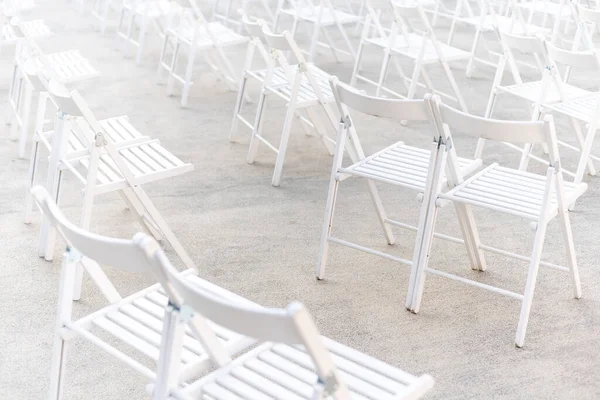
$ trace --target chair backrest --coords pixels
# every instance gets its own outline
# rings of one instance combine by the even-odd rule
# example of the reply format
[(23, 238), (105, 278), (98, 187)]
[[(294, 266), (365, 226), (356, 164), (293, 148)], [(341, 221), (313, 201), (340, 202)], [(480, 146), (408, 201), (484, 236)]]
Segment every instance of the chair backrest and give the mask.
[(64, 239), (71, 249), (75, 249), (84, 256), (102, 265), (108, 265), (128, 272), (146, 273), (150, 272), (148, 268), (144, 252), (136, 244), (136, 237), (132, 240), (126, 240), (101, 236), (77, 227), (66, 219), (45, 188), (37, 186), (32, 189), (32, 193), (41, 211)]
[(560, 64), (568, 67), (581, 68), (594, 68), (600, 71), (600, 63), (597, 52), (595, 50), (575, 51), (562, 49), (550, 43), (545, 42), (547, 54), (550, 62)]
[(535, 36), (527, 36), (517, 35), (510, 33), (501, 33), (501, 38), (503, 43), (506, 47), (512, 51), (517, 51), (523, 54), (544, 54), (545, 50), (543, 40), (542, 38)]
[(339, 81), (338, 77), (331, 77), (330, 83), (340, 114), (346, 118), (347, 114), (346, 107), (364, 114), (391, 119), (411, 121), (424, 121), (431, 120), (431, 110), (427, 101), (422, 99), (416, 100), (391, 99), (371, 96)]
[(576, 5), (578, 15), (582, 22), (591, 23), (597, 24), (600, 23), (600, 10), (596, 9), (591, 9), (579, 4)]
[(439, 118), (438, 124), (442, 124), (450, 128), (450, 130), (462, 133), (472, 137), (517, 144), (537, 143), (538, 144), (547, 142), (547, 129), (545, 121), (520, 121), (498, 120), (485, 118), (465, 113), (438, 101), (435, 116)]
[[(157, 279), (167, 290), (174, 291), (181, 301), (183, 307), (189, 308), (216, 324), (235, 332), (261, 341), (283, 343), (289, 345), (304, 345), (307, 351), (313, 360), (319, 377), (326, 378), (336, 375), (335, 367), (329, 354), (322, 342), (318, 331), (309, 313), (301, 303), (291, 303), (286, 309), (270, 309), (238, 304), (226, 299), (216, 297), (207, 293), (188, 281), (178, 273), (162, 250), (150, 240), (138, 242), (154, 272)], [(339, 383), (338, 390), (347, 392), (347, 389), (341, 380), (336, 376)]]

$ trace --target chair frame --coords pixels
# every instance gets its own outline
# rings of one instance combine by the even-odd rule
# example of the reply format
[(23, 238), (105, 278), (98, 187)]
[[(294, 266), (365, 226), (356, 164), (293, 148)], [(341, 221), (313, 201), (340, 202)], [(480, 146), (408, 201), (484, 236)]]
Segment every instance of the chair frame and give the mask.
[[(422, 7), (418, 5), (403, 6), (390, 0), (395, 16), (391, 29), (386, 30), (381, 23), (378, 14), (370, 4), (367, 5), (367, 14), (356, 59), (353, 70), (351, 81), (351, 85), (356, 86), (358, 80), (376, 86), (375, 96), (380, 96), (382, 92), (401, 98), (414, 99), (417, 87), (423, 88), (430, 92), (442, 96), (458, 103), (462, 109), (467, 112), (468, 108), (448, 63), (444, 56), (442, 49), (433, 29)], [(382, 47), (368, 40), (372, 30), (387, 42), (386, 46), (382, 48), (384, 55), (378, 79), (376, 82), (360, 74), (360, 66), (363, 56), (365, 45)], [(438, 59), (437, 61), (444, 71), (453, 91), (453, 95), (439, 91), (434, 86), (424, 67), (430, 63), (424, 60), (425, 49), (429, 44), (433, 46)], [(407, 90), (407, 94), (403, 95), (385, 86), (385, 82), (389, 69), (389, 64), (393, 61), (396, 70), (400, 76), (400, 80)], [(395, 46), (399, 40), (409, 41), (409, 37), (421, 35), (421, 48), (416, 58), (401, 46)], [(413, 60), (414, 64), (411, 75), (405, 74), (399, 63), (394, 60), (393, 56), (405, 57)], [(424, 26), (424, 31), (420, 32), (414, 29), (409, 22), (409, 18), (418, 18)], [(419, 82), (422, 76), (424, 83)]]
[[(141, 145), (153, 145), (159, 142), (142, 138), (115, 144), (102, 126), (95, 118), (86, 103), (77, 91), (69, 91), (55, 81), (49, 81), (47, 89), (58, 109), (56, 116), (46, 187), (54, 200), (58, 203), (64, 170), (70, 171), (85, 188), (81, 214), (81, 227), (89, 230), (94, 199), (98, 194), (117, 191), (126, 206), (137, 214), (137, 220), (146, 233), (153, 236), (158, 240), (165, 238), (188, 268), (197, 269), (194, 263), (144, 190), (141, 185), (149, 182), (174, 176), (193, 170), (193, 165), (179, 162), (175, 168), (163, 170), (144, 180), (144, 176), (135, 176), (120, 153), (121, 150)], [(45, 217), (40, 228), (40, 256), (51, 261), (54, 251), (55, 231)], [(99, 188), (98, 181), (99, 166), (102, 156), (104, 161), (108, 157), (112, 165), (122, 176), (123, 180)], [(83, 152), (67, 153), (69, 136), (74, 134), (87, 150)], [(72, 163), (84, 160), (88, 164), (86, 177), (79, 173)], [(75, 297), (80, 298), (82, 270), (78, 271), (78, 286)], [(175, 164), (174, 157), (163, 150), (153, 150), (161, 153)], [(86, 133), (86, 128), (91, 129), (95, 136), (90, 138)]]
[[(275, 15), (272, 31), (278, 32), (281, 16), (286, 2), (290, 3), (295, 12), (292, 16), (293, 20), (291, 32), (292, 37), (296, 36), (300, 21), (313, 24), (313, 28), (311, 36), (311, 45), (309, 51), (303, 51), (308, 57), (308, 62), (314, 62), (317, 52), (319, 46), (329, 48), (336, 61), (340, 61), (338, 54), (344, 54), (350, 56), (354, 60), (356, 57), (356, 52), (344, 27), (347, 24), (351, 24), (360, 23), (361, 18), (358, 15), (356, 21), (342, 23), (339, 19), (331, 0), (317, 0), (318, 4), (316, 6), (313, 0), (279, 0)], [(339, 31), (348, 50), (337, 49), (326, 29), (331, 26), (335, 26)], [(302, 17), (301, 12), (304, 7), (318, 12), (318, 17), (315, 22)], [(333, 17), (333, 25), (323, 23), (322, 19), (324, 10), (331, 10)], [(321, 31), (327, 43), (319, 41)], [(353, 12), (348, 3), (348, 11)], [(292, 13), (285, 13), (289, 15)]]
[[(168, 73), (167, 95), (172, 96), (174, 81), (180, 82), (183, 86), (181, 104), (183, 108), (187, 105), (192, 82), (193, 68), (197, 53), (201, 53), (204, 57), (206, 62), (227, 84), (232, 91), (237, 88), (238, 80), (232, 64), (225, 52), (226, 48), (244, 44), (249, 40), (245, 37), (240, 36), (219, 22), (209, 22), (201, 12), (200, 8), (192, 1), (192, 9), (185, 9), (178, 7), (172, 7), (172, 12), (169, 18), (172, 25), (175, 20), (179, 21), (179, 26), (166, 29), (158, 69), (158, 77), (160, 81), (163, 69)], [(188, 60), (184, 75), (177, 74), (176, 70), (182, 46), (188, 48)], [(215, 24), (220, 25), (222, 29), (228, 30), (230, 35), (239, 36), (238, 40), (223, 43), (215, 32)], [(198, 43), (201, 31), (210, 39), (210, 45), (200, 46)], [(184, 29), (193, 26), (194, 33), (189, 44)], [(174, 48), (170, 62), (167, 61), (167, 51), (169, 44)]]
[[(322, 400), (329, 398), (339, 400), (347, 400), (351, 398), (350, 391), (343, 378), (338, 371), (327, 347), (336, 349), (339, 354), (352, 354), (354, 360), (359, 363), (363, 361), (374, 371), (380, 373), (382, 367), (387, 367), (376, 360), (364, 355), (321, 336), (309, 313), (301, 303), (292, 303), (285, 309), (268, 309), (249, 304), (236, 303), (226, 298), (219, 299), (182, 280), (158, 246), (145, 246), (147, 258), (152, 265), (157, 279), (169, 294), (176, 299), (171, 306), (173, 314), (178, 313), (179, 321), (185, 321), (189, 316), (200, 317), (244, 336), (264, 342), (249, 352), (239, 357), (244, 360), (279, 343), (290, 346), (303, 345), (314, 365), (317, 377), (312, 398)], [(207, 353), (211, 354), (218, 369), (209, 375), (190, 385), (187, 390), (204, 394), (203, 388), (206, 383), (240, 365), (236, 360), (221, 356), (223, 352), (222, 346), (213, 335), (200, 340), (208, 345)], [(181, 347), (182, 324), (175, 322), (167, 326), (165, 323), (164, 348), (161, 352), (161, 371), (168, 376), (177, 374), (177, 364), (170, 361), (177, 358), (177, 352)], [(394, 369), (394, 377), (401, 374), (408, 387), (406, 397), (415, 399), (421, 396), (433, 386), (433, 379), (427, 375), (416, 377)], [(166, 388), (160, 391), (155, 388), (153, 400), (163, 400), (167, 398), (191, 398), (185, 391)]]
[[(277, 154), (272, 181), (272, 186), (280, 186), (283, 168), (293, 121), (300, 109), (304, 109), (329, 154), (333, 154), (333, 141), (327, 134), (326, 124), (313, 108), (317, 106), (323, 108), (329, 122), (334, 129), (337, 123), (337, 117), (329, 104), (335, 100), (326, 98), (315, 76), (317, 71), (321, 75), (325, 73), (306, 61), (298, 46), (289, 32), (285, 31), (281, 34), (273, 34), (267, 26), (263, 26), (264, 38), (271, 54), (264, 79), (255, 119), (246, 162), (253, 164), (261, 142)], [(270, 143), (262, 134), (266, 98), (271, 95), (278, 97), (287, 102), (288, 104), (279, 146), (277, 147)], [(316, 99), (302, 100), (299, 95), (301, 87), (306, 82), (314, 92)], [(288, 63), (284, 54), (286, 52), (290, 52), (295, 64)], [(275, 73), (282, 72), (282, 77)], [(285, 90), (290, 89), (289, 95)]]
[[(544, 266), (559, 270), (570, 272), (575, 298), (581, 298), (581, 288), (568, 211), (568, 205), (588, 188), (586, 184), (572, 185), (574, 189), (571, 198), (567, 198), (559, 160), (558, 147), (552, 116), (546, 116), (544, 120), (528, 122), (491, 120), (466, 114), (445, 105), (438, 100), (435, 104), (434, 113), (439, 131), (439, 147), (440, 157), (445, 161), (437, 167), (442, 169), (447, 162), (448, 178), (453, 188), (446, 193), (432, 191), (432, 200), (429, 204), (424, 230), (422, 258), (418, 264), (414, 264), (410, 276), (415, 278), (411, 283), (407, 299), (407, 308), (415, 313), (419, 312), (426, 274), (438, 275), (522, 301), (521, 311), (515, 339), (516, 347), (523, 347), (539, 267)], [(481, 200), (475, 195), (468, 197), (454, 195), (459, 190), (477, 179), (488, 171), (498, 168), (497, 164), (493, 164), (465, 180), (458, 174), (449, 125), (460, 126), (462, 132), (471, 136), (504, 142), (529, 143), (547, 143), (550, 150), (550, 163), (545, 176), (538, 177), (546, 183), (539, 209), (539, 215), (525, 206), (510, 209), (502, 204), (488, 205), (484, 208), (501, 212), (524, 218), (534, 222), (535, 236), (531, 256), (527, 257), (481, 244), (477, 239), (475, 249), (467, 247), (468, 251), (478, 251), (483, 262), (483, 250), (530, 263), (529, 264), (527, 280), (523, 294), (517, 293), (445, 272), (428, 266), (428, 261), (433, 237), (438, 236), (434, 232), (437, 210), (445, 202), (450, 201), (469, 210), (474, 206), (482, 206)], [(541, 261), (543, 246), (548, 223), (558, 215), (567, 252), (567, 267)], [(525, 188), (518, 192), (512, 191), (514, 196), (521, 196), (526, 205), (530, 195)], [(554, 195), (557, 200), (557, 207), (553, 214), (550, 203)], [(535, 175), (513, 169), (512, 172), (521, 176), (533, 176)], [(479, 236), (474, 222), (468, 235)], [(439, 173), (437, 173), (438, 181), (432, 186), (440, 188)], [(485, 270), (484, 263), (479, 270)]]
[[(398, 182), (388, 177), (383, 169), (377, 181), (395, 185), (408, 190), (417, 191), (422, 202), (420, 207), (418, 227), (389, 218), (385, 211), (373, 177), (343, 167), (342, 163), (345, 151), (349, 156), (353, 166), (359, 162), (368, 160), (360, 143), (358, 134), (350, 116), (350, 109), (369, 115), (407, 121), (430, 121), (434, 118), (431, 113), (431, 96), (427, 94), (424, 100), (404, 100), (377, 98), (362, 94), (348, 86), (340, 83), (336, 78), (332, 78), (331, 83), (339, 110), (342, 117), (340, 122), (324, 215), (316, 274), (317, 279), (324, 279), (329, 247), (330, 243), (334, 243), (375, 255), (409, 266), (416, 265), (421, 257), (421, 242), (427, 207), (433, 188), (431, 184), (436, 166), (439, 162), (437, 149), (438, 143), (434, 141), (431, 147), (424, 186), (419, 181), (418, 176), (406, 177), (404, 182)], [(388, 244), (394, 244), (395, 238), (391, 230), (392, 226), (416, 231), (416, 237), (411, 260), (399, 257), (332, 236), (332, 232), (334, 212), (340, 183), (351, 176), (366, 177), (370, 196), (385, 237)], [(457, 208), (463, 232), (469, 231), (463, 224), (467, 226), (471, 223), (472, 217), (467, 211)], [(476, 253), (470, 253), (473, 269), (481, 264)], [(407, 157), (408, 163), (419, 163), (413, 154)], [(472, 160), (475, 168), (481, 164), (478, 160)], [(468, 243), (477, 238), (466, 237)], [(374, 155), (387, 151), (389, 146)], [(413, 147), (405, 146), (413, 151)]]

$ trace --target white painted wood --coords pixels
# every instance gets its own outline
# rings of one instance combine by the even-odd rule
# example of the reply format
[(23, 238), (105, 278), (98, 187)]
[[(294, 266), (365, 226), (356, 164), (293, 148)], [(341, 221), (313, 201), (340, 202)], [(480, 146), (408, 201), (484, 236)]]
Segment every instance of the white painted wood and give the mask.
[[(274, 34), (268, 27), (263, 25), (262, 37), (270, 55), (266, 70), (254, 73), (262, 79), (262, 86), (255, 119), (253, 124), (247, 123), (253, 129), (246, 161), (252, 165), (257, 154), (259, 143), (263, 143), (277, 154), (272, 181), (272, 186), (280, 186), (286, 150), (294, 118), (299, 119), (300, 112), (306, 112), (310, 124), (321, 140), (328, 153), (333, 155), (333, 140), (327, 132), (327, 127), (335, 128), (337, 124), (337, 117), (331, 106), (334, 101), (328, 81), (330, 77), (326, 72), (307, 62), (291, 34), (286, 31), (281, 34)], [(265, 112), (265, 103), (267, 96), (278, 97), (287, 103), (287, 110), (279, 145), (275, 145), (263, 135), (263, 116)], [(326, 119), (319, 115), (318, 110), (322, 110), (326, 114)], [(290, 62), (286, 60), (285, 52), (290, 52)], [(240, 101), (240, 93), (237, 100)]]
[[(383, 257), (409, 266), (420, 257), (425, 219), (431, 201), (429, 193), (442, 189), (432, 187), (432, 176), (437, 159), (437, 143), (433, 142), (430, 150), (406, 145), (399, 141), (368, 156), (364, 153), (351, 113), (364, 114), (401, 121), (435, 121), (429, 103), (430, 95), (422, 100), (404, 100), (381, 98), (368, 95), (340, 82), (335, 76), (330, 82), (339, 112), (342, 116), (339, 127), (324, 216), (316, 273), (317, 279), (324, 279), (330, 242)], [(395, 240), (391, 229), (392, 225), (413, 229), (410, 225), (405, 226), (401, 223), (391, 221), (387, 216), (375, 183), (380, 182), (422, 194), (426, 200), (421, 203), (419, 222), (414, 248), (413, 261), (370, 248), (336, 237), (332, 233), (334, 213), (340, 182), (350, 177), (357, 177), (365, 179), (380, 224), (388, 244), (393, 244)], [(459, 159), (458, 163), (462, 172), (468, 175), (480, 166), (480, 160)], [(349, 155), (352, 165), (342, 166), (345, 151)], [(411, 288), (415, 281), (414, 275), (409, 282)], [(441, 184), (446, 182), (445, 177), (440, 177)]]
[[(208, 371), (214, 359), (221, 365), (231, 361), (231, 357), (254, 344), (253, 340), (207, 321), (198, 315), (189, 321), (179, 311), (178, 295), (168, 288), (169, 299), (159, 283), (122, 299), (98, 265), (111, 267), (130, 272), (151, 274), (157, 272), (147, 257), (149, 248), (160, 249), (156, 241), (141, 233), (134, 236), (133, 240), (115, 239), (94, 234), (76, 226), (65, 218), (47, 191), (38, 185), (32, 191), (37, 204), (51, 224), (63, 238), (68, 246), (63, 258), (62, 265), (57, 319), (51, 376), (50, 399), (61, 399), (65, 378), (66, 349), (70, 341), (78, 337), (86, 340), (150, 379), (157, 389), (155, 398), (162, 398), (159, 393), (167, 394), (173, 388), (184, 387), (183, 382)], [(89, 271), (94, 269), (95, 283), (100, 281), (96, 278), (101, 275), (103, 284), (111, 288), (101, 287), (110, 304), (77, 320), (72, 317), (72, 292), (77, 289), (77, 268), (83, 266)], [(228, 299), (234, 304), (248, 304), (253, 307), (259, 307), (246, 300), (195, 276), (191, 269), (175, 275), (195, 288), (218, 299)], [(157, 367), (148, 363), (146, 357), (159, 361)], [(115, 347), (115, 339), (122, 345)], [(130, 351), (118, 350), (126, 346)]]
[[(454, 61), (467, 60), (470, 56), (468, 52), (442, 43), (438, 40), (432, 27), (422, 7), (417, 4), (407, 6), (391, 1), (391, 10), (386, 10), (394, 13), (394, 20), (390, 29), (384, 28), (378, 12), (367, 1), (367, 17), (360, 44), (359, 55), (356, 59), (351, 80), (351, 85), (356, 85), (357, 81), (368, 83), (375, 86), (375, 95), (387, 94), (397, 97), (410, 99), (415, 98), (417, 88), (424, 88), (429, 92), (436, 93), (458, 103), (463, 110), (467, 112), (467, 107), (448, 63)], [(361, 73), (361, 65), (364, 47), (374, 48), (383, 53), (383, 59), (377, 81), (373, 81)], [(433, 64), (439, 64), (444, 71), (445, 77), (452, 88), (452, 93), (446, 93), (435, 89), (424, 68)], [(390, 63), (392, 63), (396, 71), (400, 76), (400, 82), (407, 90), (406, 95), (400, 94), (399, 89), (386, 86)], [(398, 58), (409, 60), (413, 65), (411, 73), (405, 74)], [(413, 27), (423, 27), (422, 30)], [(420, 80), (422, 75), (424, 83)]]
[[(420, 308), (426, 274), (430, 273), (521, 300), (521, 311), (515, 339), (516, 346), (523, 347), (539, 267), (542, 263), (541, 258), (547, 224), (558, 215), (567, 251), (567, 267), (545, 264), (555, 269), (570, 272), (576, 298), (582, 296), (567, 208), (588, 188), (586, 184), (568, 183), (563, 181), (555, 130), (552, 116), (546, 116), (543, 121), (500, 121), (472, 116), (443, 104), (435, 97), (433, 112), (440, 135), (439, 156), (445, 161), (437, 166), (438, 173), (433, 175), (439, 186), (441, 179), (441, 171), (447, 170), (450, 190), (446, 192), (437, 190), (425, 221), (421, 258), (413, 263), (411, 274), (416, 282), (410, 286), (407, 298), (407, 308), (416, 313)], [(455, 204), (465, 244), (470, 255), (471, 264), (483, 262), (483, 258), (474, 259), (482, 249), (530, 263), (523, 295), (428, 267), (431, 243), (434, 233), (437, 210), (446, 200), (450, 200)], [(493, 164), (464, 180), (453, 149), (452, 132), (461, 132), (473, 137), (483, 137), (489, 140), (520, 143), (545, 143), (549, 150), (549, 166), (545, 176), (503, 167)], [(525, 218), (535, 222), (536, 230), (531, 257), (526, 257), (482, 245), (479, 240), (476, 226), (470, 211), (472, 206)], [(475, 269), (484, 270), (486, 265), (482, 263)]]
[[(201, 12), (198, 6), (188, 9), (172, 4), (169, 18), (170, 24), (165, 31), (158, 73), (160, 80), (163, 70), (168, 74), (167, 94), (171, 96), (174, 82), (180, 82), (183, 86), (181, 105), (185, 107), (188, 101), (189, 93), (192, 83), (193, 67), (197, 56), (203, 56), (207, 63), (219, 77), (223, 79), (232, 90), (236, 88), (238, 81), (237, 74), (234, 70), (231, 62), (225, 51), (246, 43), (248, 38), (237, 33), (232, 29), (220, 22), (210, 22)], [(181, 53), (186, 53), (188, 60), (183, 73), (178, 72), (177, 66)], [(171, 47), (173, 56), (167, 62), (167, 51)]]
[[(362, 15), (356, 15), (352, 10), (348, 8), (344, 10), (340, 7), (334, 6), (330, 0), (279, 0), (275, 14), (275, 18), (272, 30), (277, 31), (282, 22), (281, 21), (284, 16), (292, 19), (291, 36), (295, 37), (300, 23), (310, 25), (312, 29), (311, 36), (310, 50), (305, 52), (308, 56), (308, 62), (314, 62), (319, 47), (324, 47), (329, 49), (338, 62), (339, 60), (338, 54), (345, 54), (355, 59), (356, 53), (347, 33), (347, 29), (353, 25), (359, 26), (363, 19)], [(335, 47), (331, 39), (328, 31), (333, 28), (338, 31), (345, 43), (346, 49), (342, 49)], [(319, 41), (321, 35), (325, 38), (326, 42)]]
[[(175, 292), (181, 301), (180, 314), (205, 318), (211, 322), (264, 343), (235, 359), (222, 363), (217, 361), (218, 368), (201, 379), (178, 391), (171, 391), (169, 399), (202, 399), (206, 394), (216, 399), (250, 398), (257, 399), (352, 399), (390, 399), (419, 398), (433, 386), (433, 379), (426, 375), (417, 377), (326, 338), (321, 337), (308, 311), (299, 303), (293, 303), (284, 309), (268, 309), (213, 296), (181, 278), (160, 248), (147, 237), (148, 241), (140, 243), (163, 286)], [(161, 351), (161, 356), (168, 357), (170, 345)]]

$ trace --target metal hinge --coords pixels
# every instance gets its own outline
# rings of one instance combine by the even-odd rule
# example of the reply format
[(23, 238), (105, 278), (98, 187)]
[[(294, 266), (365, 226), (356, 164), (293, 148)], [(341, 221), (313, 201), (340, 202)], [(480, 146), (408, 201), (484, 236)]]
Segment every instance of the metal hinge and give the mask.
[(68, 261), (73, 263), (77, 263), (81, 261), (84, 257), (82, 253), (80, 253), (77, 249), (70, 247), (66, 247), (66, 251), (68, 254)]
[(342, 116), (340, 122), (345, 125), (346, 128), (350, 128), (352, 126), (352, 122), (350, 116), (348, 115), (344, 115), (346, 116)]
[(325, 398), (332, 395), (336, 392), (339, 387), (339, 383), (335, 375), (333, 373), (325, 378), (319, 377), (317, 383), (321, 390), (322, 397)]
[(195, 311), (190, 307), (186, 305), (179, 306), (169, 301), (167, 306), (178, 312), (179, 316), (178, 321), (181, 324), (187, 324), (193, 319), (195, 315)]
[(107, 142), (103, 134), (99, 132), (100, 133), (96, 133), (95, 138), (95, 146), (98, 147), (106, 146), (107, 144)]

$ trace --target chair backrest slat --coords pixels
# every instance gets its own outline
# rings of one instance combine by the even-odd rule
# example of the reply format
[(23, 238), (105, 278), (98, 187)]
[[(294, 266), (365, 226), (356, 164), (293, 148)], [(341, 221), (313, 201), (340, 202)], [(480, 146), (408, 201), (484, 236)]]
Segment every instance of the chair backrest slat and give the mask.
[(425, 121), (430, 119), (430, 110), (428, 105), (423, 99), (415, 100), (411, 100), (391, 99), (371, 96), (360, 92), (356, 89), (339, 81), (336, 76), (330, 79), (331, 87), (337, 102), (345, 105), (349, 108), (368, 115), (392, 119), (416, 121)]
[(547, 142), (547, 133), (544, 121), (509, 121), (488, 119), (468, 114), (441, 103), (439, 103), (438, 108), (442, 123), (450, 127), (451, 131), (463, 133), (473, 137), (518, 144), (536, 143), (538, 144)]
[(150, 272), (148, 268), (144, 253), (130, 240), (119, 239), (106, 237), (91, 233), (83, 229), (77, 227), (66, 219), (56, 204), (50, 197), (46, 189), (40, 186), (37, 186), (32, 189), (32, 193), (41, 210), (53, 226), (55, 227), (71, 248), (75, 249), (84, 256), (96, 262), (101, 265), (106, 265), (126, 271), (140, 273), (146, 273)]
[(304, 307), (296, 303), (289, 306), (286, 310), (278, 309), (267, 309), (256, 306), (235, 304), (201, 290), (181, 277), (160, 248), (156, 246), (145, 247), (145, 253), (152, 266), (159, 281), (165, 288), (172, 287), (184, 305), (191, 308), (209, 320), (223, 327), (246, 336), (263, 341), (270, 341), (283, 343), (291, 345), (302, 344), (302, 339), (298, 332), (295, 320), (295, 313)]
[(525, 36), (517, 35), (510, 33), (501, 33), (502, 40), (505, 45), (511, 50), (516, 50), (523, 54), (544, 54), (545, 52), (543, 40), (537, 37), (533, 36)]
[(550, 43), (546, 42), (546, 47), (549, 59), (553, 62), (567, 66), (578, 68), (598, 68), (600, 64), (596, 52), (591, 50), (587, 51), (574, 51), (562, 49), (559, 48)]

